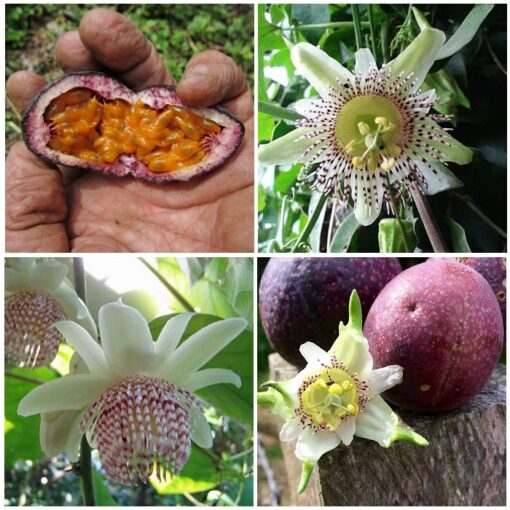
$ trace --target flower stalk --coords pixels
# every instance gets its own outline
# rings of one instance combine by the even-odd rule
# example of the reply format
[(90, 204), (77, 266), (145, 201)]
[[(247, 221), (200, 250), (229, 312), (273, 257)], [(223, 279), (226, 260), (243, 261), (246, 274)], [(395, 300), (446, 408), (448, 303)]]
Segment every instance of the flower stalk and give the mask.
[(306, 242), (316, 223), (325, 204), (327, 200), (327, 195), (323, 194), (318, 199), (317, 205), (304, 228), (297, 240), (291, 251), (293, 253), (298, 252), (300, 246), (305, 242)]

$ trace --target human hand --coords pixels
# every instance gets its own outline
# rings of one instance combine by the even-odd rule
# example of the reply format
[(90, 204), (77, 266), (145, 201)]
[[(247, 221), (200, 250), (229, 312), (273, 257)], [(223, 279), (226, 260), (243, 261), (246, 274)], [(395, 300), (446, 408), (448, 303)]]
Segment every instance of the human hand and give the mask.
[[(29, 151), (22, 142), (16, 143), (9, 152), (6, 164), (6, 252), (248, 252), (253, 250), (253, 103), (251, 94), (243, 73), (229, 57), (217, 51), (208, 50), (191, 58), (176, 91), (183, 101), (193, 106), (209, 106), (221, 102), (246, 126), (245, 138), (236, 153), (221, 168), (187, 182), (152, 184), (129, 177), (124, 178), (108, 177), (96, 172), (49, 166)], [(132, 23), (116, 12), (105, 9), (93, 9), (84, 16), (77, 31), (64, 34), (56, 44), (57, 60), (65, 72), (84, 70), (106, 70), (116, 75), (134, 90), (160, 84), (176, 84), (153, 46)], [(46, 83), (42, 77), (32, 72), (22, 71), (12, 75), (7, 83), (8, 95), (19, 110), (24, 111), (32, 98)]]

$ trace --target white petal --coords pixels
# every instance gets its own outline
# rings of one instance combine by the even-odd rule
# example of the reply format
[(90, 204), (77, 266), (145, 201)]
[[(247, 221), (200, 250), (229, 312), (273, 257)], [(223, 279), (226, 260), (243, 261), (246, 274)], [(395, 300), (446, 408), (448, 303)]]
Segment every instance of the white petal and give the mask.
[[(415, 163), (425, 179), (427, 186), (423, 191), (428, 195), (433, 195), (449, 189), (459, 188), (463, 186), (463, 184), (449, 169), (439, 162), (432, 161), (428, 163), (424, 163), (420, 160), (414, 160)], [(431, 166), (434, 168), (435, 172), (429, 167)]]
[(190, 337), (177, 348), (173, 357), (160, 372), (169, 382), (178, 383), (187, 378), (198, 370), (233, 340), (246, 328), (247, 323), (246, 319), (236, 318), (217, 321), (205, 327)]
[(104, 305), (99, 311), (99, 327), (102, 346), (109, 366), (117, 375), (126, 376), (151, 370), (156, 360), (153, 342), (148, 325), (144, 317), (138, 310), (124, 305), (120, 302)]
[(54, 413), (45, 413), (41, 415), (40, 434), (40, 442), (42, 450), (50, 457), (55, 456), (64, 452), (72, 463), (78, 461), (81, 438), (84, 434), (79, 430), (79, 425), (82, 417), (86, 411), (77, 411), (73, 410)]
[(337, 428), (336, 433), (341, 440), (344, 445), (350, 445), (352, 441), (355, 432), (356, 422), (355, 418), (350, 418), (343, 421), (341, 425)]
[(180, 386), (191, 392), (195, 392), (203, 388), (217, 384), (232, 384), (239, 388), (241, 385), (241, 378), (236, 373), (231, 370), (218, 368), (208, 368), (194, 373), (191, 377), (180, 383)]
[(45, 290), (51, 292), (57, 289), (62, 283), (68, 272), (68, 268), (66, 265), (54, 260), (51, 260), (39, 263), (34, 266), (30, 274), (30, 278), (35, 288)]
[(5, 277), (4, 287), (6, 292), (14, 292), (22, 290), (27, 290), (33, 288), (27, 275), (19, 270), (7, 267), (6, 267), (4, 271), (4, 279)]
[(398, 422), (397, 416), (380, 396), (374, 396), (367, 404), (364, 410), (356, 419), (356, 428), (355, 435), (364, 438), (376, 441), (383, 447), (388, 447), (390, 444), (390, 440), (394, 433)]
[(377, 68), (375, 60), (371, 52), (368, 48), (362, 48), (355, 53), (355, 73), (362, 76), (366, 76), (370, 68)]
[(385, 391), (402, 382), (403, 376), (403, 368), (398, 365), (392, 365), (371, 371), (365, 379), (370, 389), (367, 393), (368, 396), (376, 395)]
[(337, 357), (337, 359), (343, 363), (346, 368), (363, 378), (365, 374), (372, 370), (373, 360), (368, 348), (368, 342), (362, 335), (357, 333), (353, 329), (341, 324), (340, 329), (339, 338), (335, 342), (329, 352)]
[[(356, 194), (355, 207), (354, 211), (356, 219), (362, 226), (367, 226), (373, 223), (378, 217), (381, 211), (384, 192), (380, 180), (378, 171), (371, 172), (357, 171), (355, 170), (351, 179), (351, 184), (355, 179)], [(362, 178), (364, 174), (365, 179)]]
[(211, 448), (213, 440), (212, 436), (212, 432), (204, 414), (197, 408), (194, 408), (191, 412), (191, 418), (192, 422), (191, 429), (191, 437), (192, 441), (196, 443), (199, 447), (204, 448)]
[(81, 441), (83, 434), (80, 429), (80, 423), (84, 415), (88, 409), (86, 409), (76, 417), (74, 422), (69, 430), (66, 438), (65, 453), (68, 458), (70, 462), (77, 462), (79, 458)]
[(189, 312), (187, 313), (183, 313), (171, 318), (165, 325), (161, 331), (155, 344), (155, 350), (157, 355), (163, 357), (168, 357), (172, 355), (177, 347), (190, 321), (194, 314)]
[(322, 102), (322, 100), (305, 98), (306, 99), (301, 99), (295, 102), (291, 105), (294, 110), (298, 113), (304, 117), (309, 117), (312, 113), (312, 111), (316, 109)]
[(289, 164), (297, 162), (301, 155), (312, 145), (316, 142), (316, 138), (303, 138), (303, 136), (313, 130), (310, 128), (299, 127), (287, 134), (267, 144), (259, 146), (258, 151), (258, 159), (261, 164), (266, 165), (272, 165)]
[(71, 321), (60, 321), (54, 325), (66, 339), (67, 343), (73, 347), (78, 353), (86, 364), (91, 373), (102, 374), (107, 375), (109, 371), (105, 356), (103, 351), (99, 345), (89, 334), (83, 327)]
[(325, 431), (315, 432), (309, 429), (305, 429), (299, 437), (296, 446), (295, 454), (297, 458), (303, 461), (318, 461), (323, 454), (337, 447), (340, 443), (340, 438), (335, 432)]
[(291, 441), (297, 439), (303, 430), (303, 429), (298, 419), (297, 418), (289, 421), (284, 424), (281, 429), (279, 434), (280, 440), (285, 441)]
[(101, 394), (110, 384), (112, 380), (105, 378), (98, 378), (97, 375), (87, 374), (81, 375), (71, 375), (59, 378), (40, 385), (23, 398), (18, 407), (17, 413), (22, 416), (29, 416), (42, 413), (76, 409), (77, 410), (91, 403), (98, 398)]
[(331, 88), (338, 89), (342, 84), (351, 79), (353, 75), (337, 61), (332, 58), (320, 49), (308, 43), (298, 43), (292, 48), (291, 55), (291, 59), (298, 72), (303, 75), (322, 98), (327, 99)]
[(327, 352), (322, 349), (322, 348), (311, 342), (307, 342), (302, 344), (299, 349), (301, 354), (309, 366), (310, 368), (315, 367), (322, 367), (330, 361), (330, 357)]

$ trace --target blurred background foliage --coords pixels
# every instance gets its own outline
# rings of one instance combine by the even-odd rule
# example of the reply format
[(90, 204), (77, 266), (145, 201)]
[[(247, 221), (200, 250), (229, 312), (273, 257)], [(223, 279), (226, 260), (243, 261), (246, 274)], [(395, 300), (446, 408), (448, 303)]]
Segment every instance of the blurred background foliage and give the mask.
[[(29, 70), (39, 73), (50, 81), (62, 76), (62, 72), (57, 63), (54, 51), (56, 41), (63, 33), (77, 29), (82, 16), (94, 7), (101, 7), (116, 10), (134, 23), (153, 44), (174, 76), (179, 80), (189, 59), (194, 55), (207, 49), (215, 49), (225, 52), (245, 71), (252, 86), (254, 69), (253, 64), (254, 54), (253, 46), (254, 14), (252, 5), (220, 4), (165, 4), (44, 4), (6, 5), (6, 78), (16, 71)], [(6, 117), (7, 150), (21, 133), (19, 114), (8, 103)]]
[[(243, 384), (239, 389), (229, 385), (216, 385), (198, 392), (205, 403), (206, 415), (214, 434), (213, 447), (210, 451), (193, 446), (191, 457), (180, 475), (160, 484), (154, 476), (150, 483), (133, 488), (111, 482), (105, 476), (95, 450), (92, 457), (94, 469), (93, 473), (97, 506), (171, 506), (175, 505), (202, 506), (251, 506), (253, 502), (253, 260), (248, 258), (155, 258), (148, 263), (163, 285), (167, 287), (166, 303), (151, 303), (152, 311), (140, 300), (141, 311), (146, 315), (163, 306), (169, 313), (155, 318), (148, 324), (155, 339), (171, 315), (187, 310), (176, 296), (197, 312), (186, 329), (183, 341), (199, 329), (219, 318), (245, 317), (250, 324), (242, 334), (204, 366), (230, 368), (240, 375)], [(48, 460), (41, 450), (39, 440), (39, 416), (21, 418), (16, 412), (19, 401), (38, 384), (68, 373), (69, 361), (73, 353), (71, 346), (62, 343), (57, 357), (50, 366), (35, 370), (7, 367), (5, 381), (5, 506), (57, 506), (82, 505), (81, 479), (63, 455)], [(88, 294), (92, 300), (100, 300), (105, 296), (111, 297), (112, 289), (106, 289), (103, 295), (93, 296), (90, 288)], [(138, 283), (139, 297), (144, 298), (154, 287), (140, 288)], [(93, 293), (100, 294), (102, 290), (95, 284)], [(142, 266), (143, 261), (134, 261)], [(87, 258), (84, 263), (87, 272)]]
[[(507, 14), (505, 5), (495, 5), (487, 17), (488, 6), (434, 4), (419, 4), (419, 8), (431, 25), (444, 31), (449, 41), (455, 33), (454, 41), (461, 50), (436, 62), (424, 86), (436, 89), (441, 101), (437, 110), (452, 117), (455, 138), (475, 149), (472, 164), (462, 166), (451, 164), (449, 168), (465, 184), (461, 189), (449, 190), (428, 198), (450, 251), (458, 252), (506, 252), (506, 93)], [(258, 6), (259, 69), (258, 90), (259, 97), (258, 140), (263, 143), (276, 139), (293, 130), (292, 105), (295, 101), (315, 94), (306, 80), (295, 74), (287, 42), (295, 43), (305, 41), (318, 46), (349, 69), (353, 68), (356, 48), (352, 9), (349, 4), (334, 5), (316, 4), (273, 4)], [(263, 167), (259, 165), (258, 188), (259, 250), (263, 252), (287, 252), (291, 250), (315, 206), (318, 193), (311, 194), (308, 186), (299, 180), (301, 164)], [(309, 239), (308, 251), (355, 252), (405, 252), (400, 230), (395, 219), (381, 215), (380, 222), (364, 228), (360, 227), (349, 212), (333, 214), (330, 207), (325, 209)], [(375, 51), (379, 62), (392, 60), (420, 32), (409, 5), (376, 4), (371, 6), (371, 24), (369, 20), (369, 5), (359, 5), (363, 44)], [(412, 208), (402, 208), (401, 213), (410, 251), (432, 251), (420, 220)], [(284, 121), (273, 107), (285, 107), (288, 118)], [(331, 223), (333, 227), (332, 243), (326, 243)]]

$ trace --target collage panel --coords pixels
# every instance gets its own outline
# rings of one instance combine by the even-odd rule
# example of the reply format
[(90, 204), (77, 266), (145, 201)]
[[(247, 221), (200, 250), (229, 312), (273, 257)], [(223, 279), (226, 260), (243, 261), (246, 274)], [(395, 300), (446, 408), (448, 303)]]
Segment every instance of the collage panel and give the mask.
[(506, 505), (506, 257), (429, 258), (301, 257), (280, 256), (258, 259), (258, 505), (263, 506), (500, 506)]
[(253, 260), (249, 258), (225, 258), (167, 257), (155, 258), (90, 256), (82, 258), (8, 258), (5, 262), (5, 380), (5, 505), (10, 506), (253, 506)]
[(494, 253), (506, 252), (507, 185), (506, 174), (507, 106), (506, 56), (507, 4), (314, 4), (258, 4), (258, 122), (258, 244), (260, 252), (389, 253), (411, 253), (415, 252)]
[(6, 249), (8, 253), (103, 252), (165, 253), (250, 253), (254, 252), (253, 161), (254, 6), (249, 4), (122, 4), (101, 6), (72, 4), (21, 4), (6, 5), (6, 93), (8, 97), (6, 115)]

